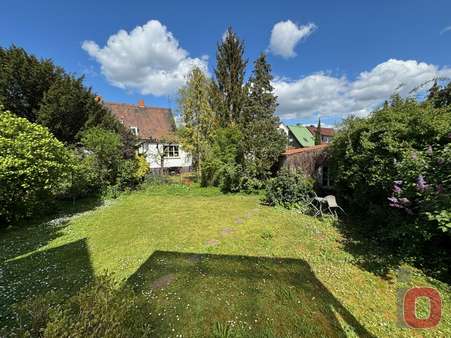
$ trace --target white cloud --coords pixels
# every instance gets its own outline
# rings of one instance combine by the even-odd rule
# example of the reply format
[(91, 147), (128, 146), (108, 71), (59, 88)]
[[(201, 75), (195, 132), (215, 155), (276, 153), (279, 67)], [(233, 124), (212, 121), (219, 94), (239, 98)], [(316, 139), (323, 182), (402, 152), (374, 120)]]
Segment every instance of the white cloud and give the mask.
[(451, 31), (451, 26), (446, 26), (448, 27), (443, 28), (440, 33), (440, 35), (441, 35), (449, 31)]
[(276, 23), (273, 28), (271, 34), (269, 50), (275, 55), (279, 55), (285, 58), (288, 58), (296, 56), (296, 54), (294, 50), (296, 46), (301, 40), (306, 38), (316, 30), (316, 25), (312, 23), (305, 25), (297, 25), (290, 20), (289, 20)]
[(128, 33), (124, 29), (109, 37), (106, 45), (102, 49), (93, 41), (83, 41), (82, 48), (101, 65), (101, 71), (111, 84), (124, 89), (137, 90), (142, 94), (152, 94), (158, 96), (174, 94), (180, 86), (185, 83), (187, 75), (195, 65), (207, 72), (208, 57), (190, 58), (188, 52), (179, 46), (179, 42), (175, 39), (172, 33), (168, 31), (166, 27), (156, 20), (151, 20), (142, 26), (138, 26)]
[(347, 88), (347, 80), (344, 78), (337, 78), (329, 76), (323, 73), (318, 73), (293, 81), (282, 79), (275, 79), (273, 85), (275, 88), (275, 92), (278, 97), (279, 106), (278, 111), (283, 118), (304, 118), (313, 116), (314, 113), (320, 112), (325, 115), (332, 114), (337, 109), (342, 110), (343, 99)]
[(378, 65), (371, 70), (362, 72), (353, 82), (345, 77), (337, 77), (323, 73), (314, 74), (295, 80), (276, 78), (273, 83), (279, 104), (278, 111), (281, 117), (285, 119), (302, 118), (310, 118), (320, 114), (326, 116), (344, 117), (350, 114), (366, 115), (386, 100), (394, 93), (398, 93), (403, 96), (411, 95), (411, 91), (419, 87), (424, 91), (429, 88), (432, 83), (428, 81), (438, 77), (451, 77), (451, 68), (440, 68), (434, 65), (412, 60), (407, 61), (391, 59)]

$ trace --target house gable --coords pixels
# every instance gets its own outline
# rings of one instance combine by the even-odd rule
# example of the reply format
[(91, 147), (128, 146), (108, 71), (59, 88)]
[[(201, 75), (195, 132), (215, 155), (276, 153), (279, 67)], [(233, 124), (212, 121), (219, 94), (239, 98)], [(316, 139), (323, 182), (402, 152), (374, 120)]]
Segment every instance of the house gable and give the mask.
[(292, 142), (290, 142), (292, 146), (297, 147), (310, 147), (315, 145), (314, 139), (312, 135), (306, 127), (301, 125), (290, 125), (292, 126), (288, 126), (289, 132), (289, 137), (293, 138)]
[(166, 108), (146, 107), (142, 99), (137, 105), (114, 103), (103, 103), (124, 126), (128, 128), (140, 141), (138, 145), (138, 153), (144, 156), (150, 167), (153, 172), (158, 173), (165, 171), (187, 171), (191, 170), (192, 160), (191, 155), (183, 150), (176, 140), (175, 135), (176, 128), (174, 119), (171, 110)]
[(166, 108), (148, 107), (145, 106), (143, 101), (140, 101), (138, 105), (125, 104), (119, 103), (103, 103), (122, 124), (128, 128), (141, 140), (153, 140), (157, 141), (165, 138), (175, 132), (175, 122), (171, 110)]

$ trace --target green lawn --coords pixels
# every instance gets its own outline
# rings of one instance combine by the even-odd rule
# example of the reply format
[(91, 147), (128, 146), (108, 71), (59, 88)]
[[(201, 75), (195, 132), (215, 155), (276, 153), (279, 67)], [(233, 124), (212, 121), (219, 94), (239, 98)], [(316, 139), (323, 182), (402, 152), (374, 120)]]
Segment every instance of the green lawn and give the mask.
[[(215, 189), (204, 189), (179, 185), (150, 187), (121, 197), (102, 206), (70, 218), (3, 233), (0, 238), (0, 326), (8, 325), (13, 315), (10, 305), (51, 289), (62, 291), (69, 296), (98, 275), (108, 271), (124, 283), (146, 294), (155, 307), (155, 312), (149, 315), (149, 321), (155, 323), (156, 336), (181, 336), (185, 337), (218, 336), (279, 337), (304, 336), (451, 336), (450, 289), (448, 285), (426, 277), (408, 265), (403, 268), (411, 273), (410, 280), (400, 281), (394, 273), (391, 278), (381, 278), (354, 264), (354, 256), (345, 250), (342, 235), (329, 221), (322, 221), (290, 211), (262, 206), (257, 196), (237, 195), (223, 195)], [(443, 317), (440, 325), (432, 330), (415, 330), (398, 327), (396, 297), (398, 288), (424, 285), (438, 287), (443, 297)]]

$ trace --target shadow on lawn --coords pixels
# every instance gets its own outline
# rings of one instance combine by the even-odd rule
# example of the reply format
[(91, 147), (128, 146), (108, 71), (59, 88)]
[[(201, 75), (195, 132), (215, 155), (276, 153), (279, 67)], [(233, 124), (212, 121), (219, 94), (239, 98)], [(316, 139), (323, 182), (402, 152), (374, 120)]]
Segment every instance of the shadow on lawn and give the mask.
[(0, 328), (12, 322), (13, 309), (9, 306), (19, 303), (31, 298), (51, 291), (55, 291), (63, 298), (72, 296), (82, 287), (92, 280), (94, 275), (92, 269), (86, 240), (84, 239), (55, 248), (39, 251), (20, 258), (12, 259), (1, 262), (0, 269), (0, 276), (1, 280), (0, 289)]
[[(150, 294), (157, 308), (157, 312), (162, 316), (156, 329), (159, 335), (181, 332), (185, 336), (203, 336), (222, 335), (227, 332), (241, 336), (324, 336), (335, 337), (346, 336), (346, 332), (350, 329), (360, 336), (373, 337), (317, 278), (307, 263), (299, 259), (274, 258), (186, 253), (156, 251), (126, 282), (137, 291)], [(337, 316), (341, 317), (349, 328), (343, 329), (339, 322)]]
[(451, 238), (443, 238), (432, 239), (428, 244), (421, 247), (415, 247), (414, 243), (407, 249), (402, 250), (399, 245), (384, 243), (371, 238), (367, 231), (358, 226), (362, 221), (356, 220), (343, 220), (335, 222), (335, 225), (344, 236), (342, 243), (345, 250), (353, 255), (355, 264), (368, 271), (387, 280), (393, 280), (395, 272), (399, 269), (402, 263), (406, 262), (415, 266), (421, 270), (427, 275), (447, 283), (451, 283), (451, 260), (449, 248), (451, 247)]
[(344, 238), (341, 242), (345, 250), (353, 255), (355, 264), (364, 269), (387, 280), (390, 280), (390, 272), (398, 268), (402, 261), (402, 256), (394, 250), (388, 250), (387, 248), (376, 241), (371, 239), (371, 236), (361, 230), (358, 225), (358, 221), (340, 220), (335, 222), (335, 226), (342, 234)]
[(102, 200), (97, 196), (91, 196), (77, 201), (73, 203), (67, 200), (54, 202), (52, 211), (42, 216), (27, 220), (9, 229), (0, 229), (0, 262), (20, 256), (34, 251), (46, 245), (62, 235), (62, 231), (68, 224), (71, 216), (94, 209), (102, 205)]

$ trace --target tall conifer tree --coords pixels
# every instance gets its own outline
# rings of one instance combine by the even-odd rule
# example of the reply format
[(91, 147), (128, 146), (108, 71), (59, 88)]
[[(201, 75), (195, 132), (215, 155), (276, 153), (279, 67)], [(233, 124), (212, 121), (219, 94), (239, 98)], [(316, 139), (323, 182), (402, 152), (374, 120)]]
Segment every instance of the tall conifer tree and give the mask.
[(286, 138), (278, 128), (280, 122), (275, 113), (277, 106), (277, 98), (273, 92), (273, 88), (271, 84), (272, 77), (271, 72), (271, 66), (267, 63), (266, 56), (263, 52), (254, 63), (254, 69), (247, 85), (248, 95), (240, 124), (243, 136), (242, 147), (245, 157), (245, 167), (259, 178), (264, 178), (268, 173), (271, 167), (284, 149), (286, 145)]
[(236, 125), (241, 117), (243, 104), (245, 100), (244, 79), (247, 62), (244, 58), (244, 43), (237, 36), (230, 27), (229, 27), (222, 40), (217, 47), (215, 76), (213, 88), (214, 110), (218, 116), (221, 127), (226, 127)]
[(321, 122), (319, 117), (318, 122), (318, 123), (315, 133), (315, 145), (320, 145), (321, 143)]

